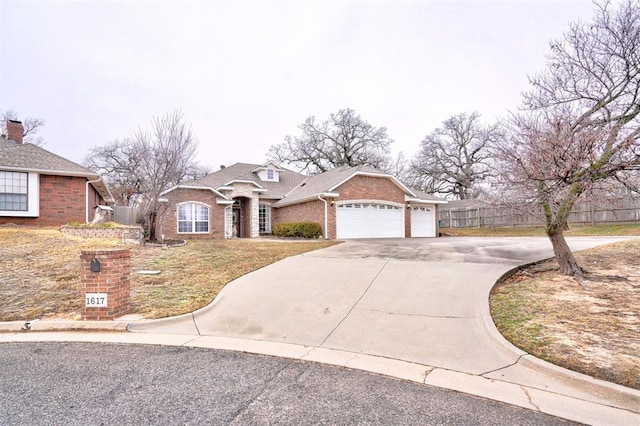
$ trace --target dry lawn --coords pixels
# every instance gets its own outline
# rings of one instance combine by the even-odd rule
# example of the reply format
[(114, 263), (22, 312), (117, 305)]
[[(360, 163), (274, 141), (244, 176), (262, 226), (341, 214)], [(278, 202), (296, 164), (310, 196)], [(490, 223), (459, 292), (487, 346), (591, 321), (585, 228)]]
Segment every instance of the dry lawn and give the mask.
[[(335, 242), (317, 241), (229, 240), (216, 240), (212, 241), (192, 240), (183, 246), (166, 249), (148, 246), (130, 246), (132, 258), (132, 311), (146, 318), (157, 318), (190, 312), (211, 302), (225, 284), (247, 273), (287, 257), (336, 244)], [(83, 249), (121, 247), (120, 241), (107, 239), (83, 239), (63, 234), (56, 229), (10, 227), (0, 229), (0, 321), (64, 318), (77, 318), (81, 310), (80, 253)], [(138, 270), (160, 270), (161, 274), (154, 276), (137, 275)]]
[(497, 327), (506, 338), (524, 351), (558, 365), (599, 378), (635, 388), (640, 390), (640, 265), (637, 260), (640, 249), (640, 238), (599, 247), (575, 254), (579, 263), (587, 272), (583, 279), (579, 280), (559, 274), (555, 260), (541, 263), (521, 271), (496, 287), (491, 297), (491, 312)]

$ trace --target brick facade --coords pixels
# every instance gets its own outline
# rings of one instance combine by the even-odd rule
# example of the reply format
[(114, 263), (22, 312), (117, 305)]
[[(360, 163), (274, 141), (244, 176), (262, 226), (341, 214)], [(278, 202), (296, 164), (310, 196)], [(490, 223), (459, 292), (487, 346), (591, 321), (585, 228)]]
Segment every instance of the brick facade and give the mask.
[[(157, 233), (156, 238), (160, 239), (162, 234), (167, 239), (202, 238), (225, 238), (225, 205), (216, 204), (216, 194), (209, 190), (189, 189), (181, 188), (170, 192), (165, 196), (169, 201), (164, 211), (158, 217)], [(209, 233), (178, 233), (177, 224), (177, 205), (188, 202), (202, 203), (209, 206)]]
[[(26, 217), (0, 216), (0, 224), (11, 223), (22, 225), (49, 226), (58, 226), (74, 221), (85, 223), (86, 219), (86, 206), (85, 199), (87, 178), (78, 177), (47, 175), (40, 174), (39, 179), (39, 217)], [(103, 199), (91, 185), (89, 185), (89, 220), (91, 220), (96, 206), (106, 204)]]
[[(323, 235), (330, 239), (335, 239), (337, 235), (336, 223), (337, 203), (352, 201), (382, 203), (391, 203), (397, 206), (403, 206), (405, 217), (405, 237), (411, 237), (411, 219), (410, 210), (406, 208), (405, 192), (388, 177), (382, 177), (363, 175), (357, 175), (330, 191), (340, 194), (337, 198), (325, 198), (326, 203), (318, 198), (291, 205), (271, 209), (271, 226), (281, 223), (294, 222), (315, 222), (321, 226)], [(216, 204), (217, 195), (213, 192), (203, 189), (178, 188), (166, 194), (169, 200), (168, 209), (161, 217), (161, 224), (159, 228), (166, 238), (229, 238), (234, 235), (225, 234), (225, 223), (227, 227), (232, 206)], [(252, 186), (244, 183), (233, 183), (233, 190), (226, 190), (225, 195), (230, 198), (241, 199), (240, 207), (242, 211), (241, 220), (244, 232), (243, 237), (256, 237), (258, 225), (258, 203), (271, 204), (272, 200), (260, 201)], [(188, 201), (199, 202), (210, 206), (210, 232), (206, 234), (177, 234), (177, 204)], [(327, 214), (325, 230), (325, 207)], [(232, 209), (238, 210), (238, 205)], [(225, 206), (228, 212), (225, 216)]]
[(402, 204), (405, 203), (404, 192), (388, 178), (367, 176), (355, 176), (334, 190), (334, 192), (338, 192), (341, 196), (335, 200), (337, 201), (366, 199), (390, 201)]
[[(106, 249), (104, 250), (82, 250), (81, 255), (81, 272), (83, 307), (81, 314), (84, 320), (112, 320), (130, 312), (130, 249)], [(107, 294), (107, 307), (95, 307), (87, 306), (87, 293), (91, 298), (91, 294)], [(92, 271), (91, 265), (96, 258), (100, 265), (100, 272)]]
[(279, 223), (300, 222), (314, 222), (320, 224), (322, 231), (322, 235), (325, 235), (324, 222), (324, 203), (319, 200), (314, 200), (308, 202), (272, 209), (272, 226)]

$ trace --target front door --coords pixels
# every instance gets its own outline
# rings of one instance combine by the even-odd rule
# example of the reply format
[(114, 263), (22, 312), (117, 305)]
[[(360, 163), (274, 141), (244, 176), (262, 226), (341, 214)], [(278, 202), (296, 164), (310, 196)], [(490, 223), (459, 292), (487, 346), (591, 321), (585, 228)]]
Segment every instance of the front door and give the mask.
[(232, 222), (232, 227), (233, 237), (237, 237), (239, 238), (243, 237), (242, 222), (242, 211), (240, 207), (235, 207), (234, 205), (233, 209)]

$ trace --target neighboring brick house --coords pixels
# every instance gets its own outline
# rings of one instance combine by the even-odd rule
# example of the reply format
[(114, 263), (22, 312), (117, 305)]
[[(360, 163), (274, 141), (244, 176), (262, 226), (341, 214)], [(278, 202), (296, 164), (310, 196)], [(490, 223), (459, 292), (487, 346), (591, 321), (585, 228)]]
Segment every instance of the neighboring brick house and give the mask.
[(261, 165), (237, 163), (195, 181), (178, 185), (161, 194), (167, 208), (159, 217), (158, 233), (167, 238), (203, 237), (210, 238), (254, 237), (271, 233), (272, 225), (279, 223), (308, 221), (320, 224), (325, 239), (405, 237), (435, 237), (437, 233), (437, 206), (447, 201), (407, 187), (393, 176), (374, 168), (365, 166), (349, 167), (345, 166), (313, 176), (306, 176), (283, 168), (272, 162)]
[(20, 121), (8, 121), (7, 126), (7, 136), (0, 136), (0, 225), (10, 223), (24, 225), (53, 226), (61, 225), (73, 221), (84, 223), (92, 219), (95, 208), (99, 205), (113, 204), (113, 198), (100, 176), (81, 166), (35, 145), (23, 142), (23, 127)]

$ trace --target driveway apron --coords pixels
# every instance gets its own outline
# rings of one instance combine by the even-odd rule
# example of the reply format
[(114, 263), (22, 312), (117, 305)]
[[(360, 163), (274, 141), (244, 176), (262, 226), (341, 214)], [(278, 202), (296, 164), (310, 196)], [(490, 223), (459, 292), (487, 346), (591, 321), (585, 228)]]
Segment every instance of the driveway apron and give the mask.
[[(500, 369), (508, 369), (520, 356), (498, 339), (489, 314), (488, 297), (491, 288), (503, 273), (518, 265), (552, 256), (552, 248), (547, 238), (455, 238), (417, 239), (355, 240), (325, 249), (289, 258), (244, 276), (227, 285), (211, 305), (194, 313), (171, 319), (130, 324), (130, 330), (136, 332), (173, 333), (240, 338), (305, 345), (392, 358), (476, 375), (489, 374)], [(620, 238), (569, 238), (571, 248), (578, 250), (615, 241)]]

